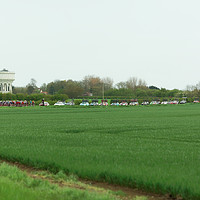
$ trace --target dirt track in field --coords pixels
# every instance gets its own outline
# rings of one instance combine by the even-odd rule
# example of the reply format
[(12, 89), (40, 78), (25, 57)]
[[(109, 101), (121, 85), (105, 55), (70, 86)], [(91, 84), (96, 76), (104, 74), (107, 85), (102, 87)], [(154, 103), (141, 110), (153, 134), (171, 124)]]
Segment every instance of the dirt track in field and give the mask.
[[(118, 196), (119, 199), (126, 200), (131, 200), (135, 197), (145, 197), (149, 200), (182, 200), (182, 198), (180, 197), (173, 198), (170, 194), (163, 195), (147, 192), (140, 190), (122, 186), (110, 184), (105, 182), (100, 182), (88, 180), (80, 179), (78, 180), (77, 184), (63, 181), (59, 181), (41, 176), (36, 173), (34, 175), (34, 172), (41, 172), (45, 170), (40, 170), (32, 167), (21, 164), (17, 162), (11, 162), (4, 160), (0, 160), (0, 163), (5, 162), (10, 165), (15, 166), (16, 166), (21, 170), (27, 173), (27, 175), (33, 178), (41, 179), (46, 180), (53, 184), (57, 184), (61, 187), (68, 187), (76, 189), (94, 191), (102, 193), (106, 190), (116, 192), (120, 191), (126, 194), (122, 196)], [(78, 184), (78, 182), (83, 184)]]

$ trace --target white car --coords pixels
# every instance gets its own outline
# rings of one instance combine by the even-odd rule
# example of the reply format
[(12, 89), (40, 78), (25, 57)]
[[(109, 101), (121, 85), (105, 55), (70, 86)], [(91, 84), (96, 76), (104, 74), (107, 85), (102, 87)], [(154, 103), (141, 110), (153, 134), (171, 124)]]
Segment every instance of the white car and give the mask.
[(85, 101), (84, 100), (81, 104), (80, 102), (80, 106), (89, 106), (89, 102)]
[(98, 106), (100, 104), (97, 102), (94, 102), (90, 103), (90, 106)]
[(99, 105), (98, 100), (92, 100), (92, 103), (91, 101), (90, 106), (98, 106)]
[(67, 104), (64, 102), (59, 101), (55, 103), (54, 106), (63, 106)]
[(161, 104), (163, 105), (167, 105), (168, 103), (168, 101), (162, 101)]
[(119, 106), (120, 105), (119, 102), (114, 102), (116, 103), (111, 103), (111, 106)]
[(182, 100), (181, 99), (180, 104), (184, 104), (188, 102), (186, 100)]
[(135, 106), (140, 104), (136, 101), (131, 102), (128, 104), (131, 106)]
[(174, 100), (173, 103), (174, 104), (179, 104), (179, 101), (178, 100)]
[(149, 105), (149, 102), (147, 101), (145, 101), (140, 104), (142, 105)]
[(122, 102), (121, 101), (120, 106), (128, 106), (128, 103), (126, 102)]
[(69, 106), (74, 105), (76, 104), (73, 102), (68, 102), (64, 104), (67, 105), (71, 105)]

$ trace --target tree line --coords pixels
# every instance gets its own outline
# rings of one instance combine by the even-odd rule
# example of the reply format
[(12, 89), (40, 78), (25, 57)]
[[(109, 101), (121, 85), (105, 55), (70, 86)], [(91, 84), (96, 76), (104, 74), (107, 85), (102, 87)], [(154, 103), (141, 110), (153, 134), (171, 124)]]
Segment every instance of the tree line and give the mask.
[(131, 77), (126, 81), (118, 83), (114, 85), (114, 83), (112, 79), (108, 77), (102, 78), (93, 75), (89, 75), (84, 77), (82, 81), (77, 81), (69, 79), (70, 80), (56, 80), (47, 84), (45, 83), (38, 87), (36, 79), (31, 79), (30, 83), (29, 83), (24, 87), (13, 87), (13, 94), (30, 95), (35, 95), (37, 94), (44, 95), (44, 94), (53, 96), (64, 95), (69, 98), (82, 98), (86, 97), (99, 98), (105, 97), (106, 98), (170, 98), (175, 97), (179, 98), (186, 97), (192, 98), (193, 97), (200, 97), (200, 82), (194, 86), (188, 85), (185, 90), (181, 90), (177, 89), (169, 90), (165, 88), (159, 88), (155, 86), (148, 86), (145, 80), (139, 79), (135, 77)]

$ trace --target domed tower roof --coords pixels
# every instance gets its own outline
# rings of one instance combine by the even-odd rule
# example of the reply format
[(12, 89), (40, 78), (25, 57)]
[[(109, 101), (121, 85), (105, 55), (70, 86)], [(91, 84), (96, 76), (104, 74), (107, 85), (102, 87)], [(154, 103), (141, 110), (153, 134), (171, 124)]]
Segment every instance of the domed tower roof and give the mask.
[(8, 70), (4, 68), (4, 69), (0, 71), (2, 72), (10, 72)]

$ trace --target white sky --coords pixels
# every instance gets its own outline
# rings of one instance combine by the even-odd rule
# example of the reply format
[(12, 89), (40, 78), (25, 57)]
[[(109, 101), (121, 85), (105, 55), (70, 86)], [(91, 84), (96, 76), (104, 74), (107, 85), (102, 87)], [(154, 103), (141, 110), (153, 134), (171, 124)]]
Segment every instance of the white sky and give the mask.
[(1, 0), (0, 2), (0, 69), (6, 68), (16, 73), (15, 86), (24, 86), (29, 83), (31, 78), (36, 79), (38, 87), (43, 83), (48, 83), (57, 79), (64, 80), (70, 79), (77, 80), (81, 80), (86, 75), (94, 75), (102, 77), (111, 77), (115, 83), (126, 80), (132, 76), (144, 79), (148, 85), (154, 85), (159, 87), (184, 89), (187, 84), (195, 84), (200, 81), (200, 11), (200, 0), (97, 0)]

